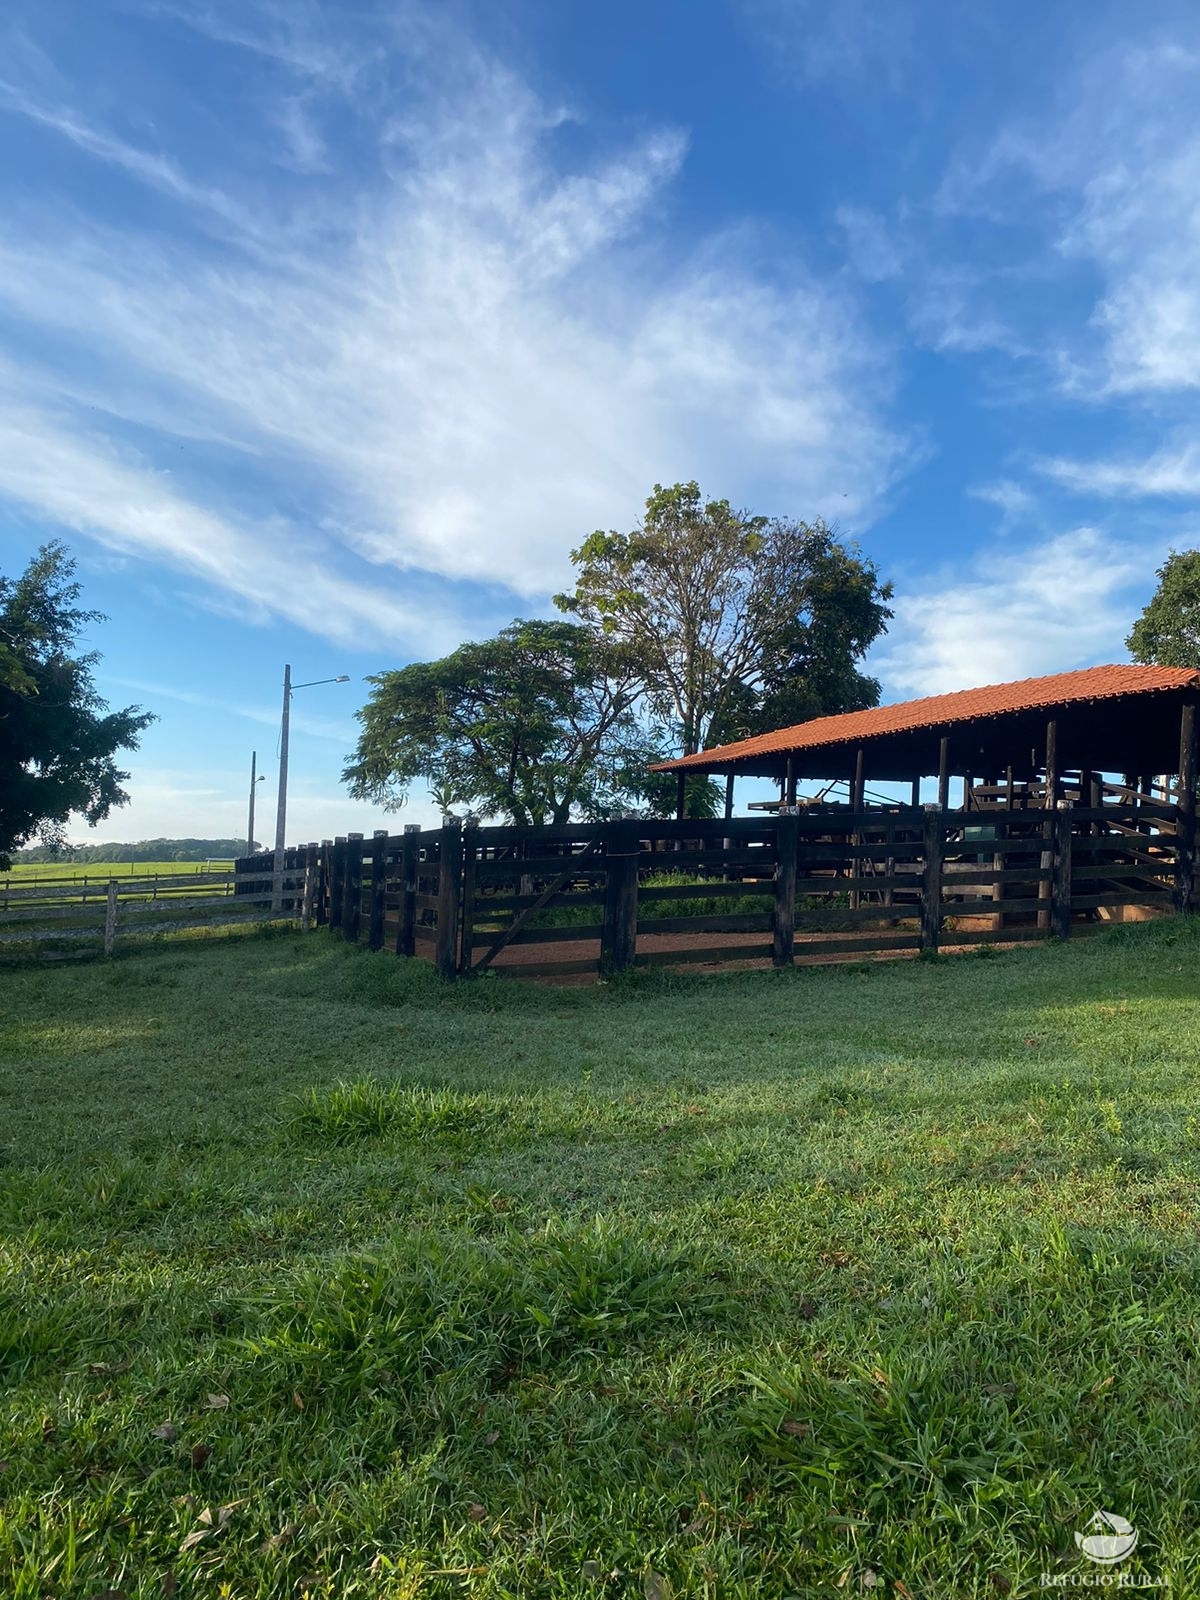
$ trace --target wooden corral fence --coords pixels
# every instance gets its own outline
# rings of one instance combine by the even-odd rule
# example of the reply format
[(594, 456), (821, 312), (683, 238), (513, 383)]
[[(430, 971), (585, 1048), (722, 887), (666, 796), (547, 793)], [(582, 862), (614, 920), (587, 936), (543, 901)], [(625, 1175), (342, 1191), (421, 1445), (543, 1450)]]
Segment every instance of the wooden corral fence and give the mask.
[(102, 940), (105, 953), (111, 954), (119, 935), (160, 933), (174, 930), (268, 920), (275, 914), (290, 917), (302, 912), (304, 873), (288, 874), (280, 887), (271, 878), (265, 888), (254, 888), (231, 867), (223, 870), (151, 875), (144, 871), (123, 876), (48, 877), (34, 881), (11, 880), (0, 887), (0, 945), (42, 944), (64, 940)]
[[(465, 827), (341, 838), (288, 851), (287, 871), (309, 883), (315, 924), (370, 947), (431, 961), (445, 977), (497, 970), (531, 978), (618, 972), (632, 966), (771, 961), (775, 966), (1088, 934), (1115, 920), (1193, 908), (1195, 834), (1192, 810), (1138, 796), (1135, 804), (1059, 805), (1055, 810), (953, 811), (930, 807), (852, 812), (844, 809), (711, 821), (624, 820), (557, 827)], [(238, 893), (269, 890), (271, 857), (238, 862)]]

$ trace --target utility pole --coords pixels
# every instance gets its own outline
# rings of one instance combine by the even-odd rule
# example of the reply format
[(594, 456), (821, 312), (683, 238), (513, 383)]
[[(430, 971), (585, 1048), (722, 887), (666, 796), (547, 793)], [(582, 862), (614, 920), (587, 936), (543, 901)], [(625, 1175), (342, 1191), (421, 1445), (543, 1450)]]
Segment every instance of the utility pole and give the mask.
[(251, 772), (250, 779), (246, 852), (248, 856), (253, 855), (255, 847), (255, 827), (256, 787), (258, 782), (265, 781), (263, 775), (256, 775), (256, 751), (252, 751)]
[(287, 796), (291, 685), (290, 664), (285, 664), (284, 670), (275, 846), (273, 910), (278, 914), (282, 909), (286, 840), (286, 810)]
[(282, 909), (286, 843), (286, 817), (290, 718), (290, 703), (293, 687), (304, 688), (327, 683), (345, 683), (351, 680), (346, 674), (323, 680), (316, 680), (292, 686), (290, 663), (284, 669), (280, 748), (279, 781), (275, 837), (273, 909), (277, 915)]

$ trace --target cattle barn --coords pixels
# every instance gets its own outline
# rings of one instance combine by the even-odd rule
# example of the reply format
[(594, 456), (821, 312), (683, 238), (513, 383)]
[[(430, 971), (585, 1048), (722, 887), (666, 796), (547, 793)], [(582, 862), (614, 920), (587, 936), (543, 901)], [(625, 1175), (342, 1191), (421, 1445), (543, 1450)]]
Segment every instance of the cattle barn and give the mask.
[(911, 784), (911, 804), (918, 805), (923, 780), (936, 778), (938, 804), (948, 806), (951, 779), (961, 779), (963, 809), (1044, 809), (1064, 800), (1090, 806), (1141, 795), (1175, 802), (1184, 786), (1194, 787), (1196, 764), (1196, 706), (1200, 696), (1200, 673), (1193, 669), (1124, 664), (1109, 665), (961, 691), (820, 718), (678, 758), (654, 769), (677, 773), (681, 817), (687, 775), (702, 774), (726, 778), (726, 816), (732, 815), (735, 779), (740, 776), (770, 779), (779, 785), (779, 799), (767, 805), (781, 810), (821, 803), (825, 794), (799, 796), (799, 785), (846, 783), (852, 811), (869, 809), (872, 784)]

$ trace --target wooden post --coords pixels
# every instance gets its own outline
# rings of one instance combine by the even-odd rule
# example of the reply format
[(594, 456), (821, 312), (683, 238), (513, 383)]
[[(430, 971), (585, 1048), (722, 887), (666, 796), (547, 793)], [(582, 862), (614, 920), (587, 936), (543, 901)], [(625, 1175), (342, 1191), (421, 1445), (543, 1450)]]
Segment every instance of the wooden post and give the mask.
[(794, 807), (796, 803), (797, 781), (794, 757), (789, 755), (787, 759), (785, 779), (785, 802), (787, 806)]
[(686, 779), (687, 775), (685, 771), (679, 770), (676, 775), (676, 820), (683, 820), (686, 812)]
[(639, 823), (623, 820), (607, 824), (605, 898), (600, 960), (601, 970), (605, 975), (615, 974), (633, 965), (636, 958), (638, 895), (638, 861), (640, 850)]
[(320, 844), (318, 881), (316, 890), (315, 921), (318, 927), (329, 925), (330, 918), (329, 903), (331, 858), (333, 843), (331, 839), (323, 839)]
[(939, 743), (938, 787), (937, 796), (937, 808), (943, 812), (948, 809), (949, 801), (949, 736), (942, 736)]
[(1072, 920), (1071, 907), (1072, 883), (1072, 808), (1070, 802), (1064, 800), (1059, 802), (1053, 817), (1052, 850), (1052, 911), (1051, 924), (1054, 937), (1065, 939), (1070, 937)]
[(922, 951), (938, 952), (942, 917), (942, 856), (945, 827), (945, 812), (941, 806), (926, 807), (922, 842), (924, 865), (921, 906), (920, 947)]
[[(856, 751), (854, 776), (850, 788), (850, 808), (852, 813), (861, 813), (864, 807), (865, 771), (865, 756), (864, 749), (860, 744)], [(856, 857), (851, 860), (852, 876), (859, 877), (863, 875), (866, 858)], [(857, 889), (849, 891), (848, 900), (850, 909), (858, 909), (861, 902), (861, 892)], [(850, 844), (855, 845), (860, 844), (864, 836), (860, 829), (855, 828), (850, 835)]]
[(735, 776), (732, 771), (727, 774), (726, 781), (724, 815), (725, 820), (731, 819), (733, 814), (734, 796), (734, 786)]
[(106, 911), (104, 933), (104, 955), (109, 956), (113, 955), (117, 926), (118, 902), (118, 881), (110, 878), (106, 892)]
[[(1045, 904), (1038, 910), (1037, 923), (1039, 930), (1053, 929), (1053, 882), (1055, 857), (1053, 821), (1048, 819), (1043, 828), (1046, 844), (1039, 858), (1040, 876), (1037, 898)], [(1047, 722), (1046, 743), (1044, 809), (1052, 813), (1057, 804), (1058, 788), (1057, 719), (1051, 718)]]
[(1177, 912), (1186, 913), (1191, 909), (1195, 877), (1197, 747), (1197, 720), (1195, 703), (1189, 703), (1182, 706), (1178, 776), (1177, 807), (1176, 876), (1174, 890), (1174, 904)]
[(912, 779), (911, 805), (913, 809), (917, 809), (920, 805), (921, 777)]
[(396, 955), (411, 958), (415, 951), (415, 932), (416, 910), (415, 903), (417, 888), (420, 824), (407, 824), (404, 829), (401, 853), (401, 888), (400, 905), (396, 943)]
[(368, 946), (371, 950), (378, 950), (383, 948), (388, 834), (387, 829), (374, 831), (371, 862)]
[(345, 848), (342, 912), (342, 926), (343, 938), (356, 943), (360, 936), (362, 884), (362, 874), (364, 854), (363, 834), (352, 833), (347, 836)]
[(301, 906), (300, 930), (303, 934), (309, 932), (312, 923), (316, 870), (312, 855), (306, 853)]
[(329, 909), (328, 918), (331, 929), (335, 931), (340, 938), (343, 934), (344, 894), (344, 885), (346, 866), (346, 837), (337, 835), (333, 842), (330, 857), (329, 890)]
[(471, 971), (474, 939), (474, 920), (476, 889), (478, 838), (478, 826), (472, 821), (468, 821), (463, 830), (463, 859), (461, 937), (459, 964), (459, 971), (466, 973)]
[(1006, 794), (1006, 809), (1011, 811), (1015, 808), (1014, 777), (1013, 767), (1010, 765), (1005, 768)]
[(440, 831), (436, 951), (435, 960), (439, 976), (448, 979), (455, 978), (458, 968), (458, 942), (462, 879), (462, 829), (459, 819), (448, 818)]
[(772, 959), (775, 967), (791, 967), (794, 961), (794, 942), (799, 821), (796, 816), (784, 815), (777, 818), (775, 885)]
[(1046, 810), (1054, 810), (1059, 797), (1058, 726), (1056, 717), (1047, 721), (1046, 736), (1046, 753), (1045, 764), (1046, 780), (1044, 804)]

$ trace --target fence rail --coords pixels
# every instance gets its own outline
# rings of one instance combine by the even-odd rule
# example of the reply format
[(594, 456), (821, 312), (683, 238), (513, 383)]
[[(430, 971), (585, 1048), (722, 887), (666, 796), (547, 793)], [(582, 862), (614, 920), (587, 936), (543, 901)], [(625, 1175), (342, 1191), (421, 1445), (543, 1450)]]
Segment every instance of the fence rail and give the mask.
[(0, 946), (64, 940), (102, 940), (106, 953), (112, 954), (118, 935), (154, 933), (261, 920), (276, 914), (291, 916), (303, 911), (306, 882), (304, 873), (287, 873), (279, 885), (270, 877), (264, 888), (231, 869), (183, 874), (116, 876), (100, 881), (91, 873), (88, 882), (66, 877), (0, 889)]
[[(952, 811), (931, 807), (853, 812), (844, 809), (709, 821), (623, 821), (542, 828), (460, 827), (348, 836), (287, 851), (285, 865), (293, 883), (308, 881), (314, 922), (369, 947), (432, 961), (446, 977), (495, 969), (528, 977), (617, 972), (634, 965), (770, 961), (777, 965), (1087, 934), (1116, 919), (1194, 908), (1195, 822), (1192, 808), (1138, 802), (1006, 811)], [(239, 861), (235, 897), (273, 892), (272, 857)], [(299, 908), (294, 892), (279, 902), (288, 913)]]

